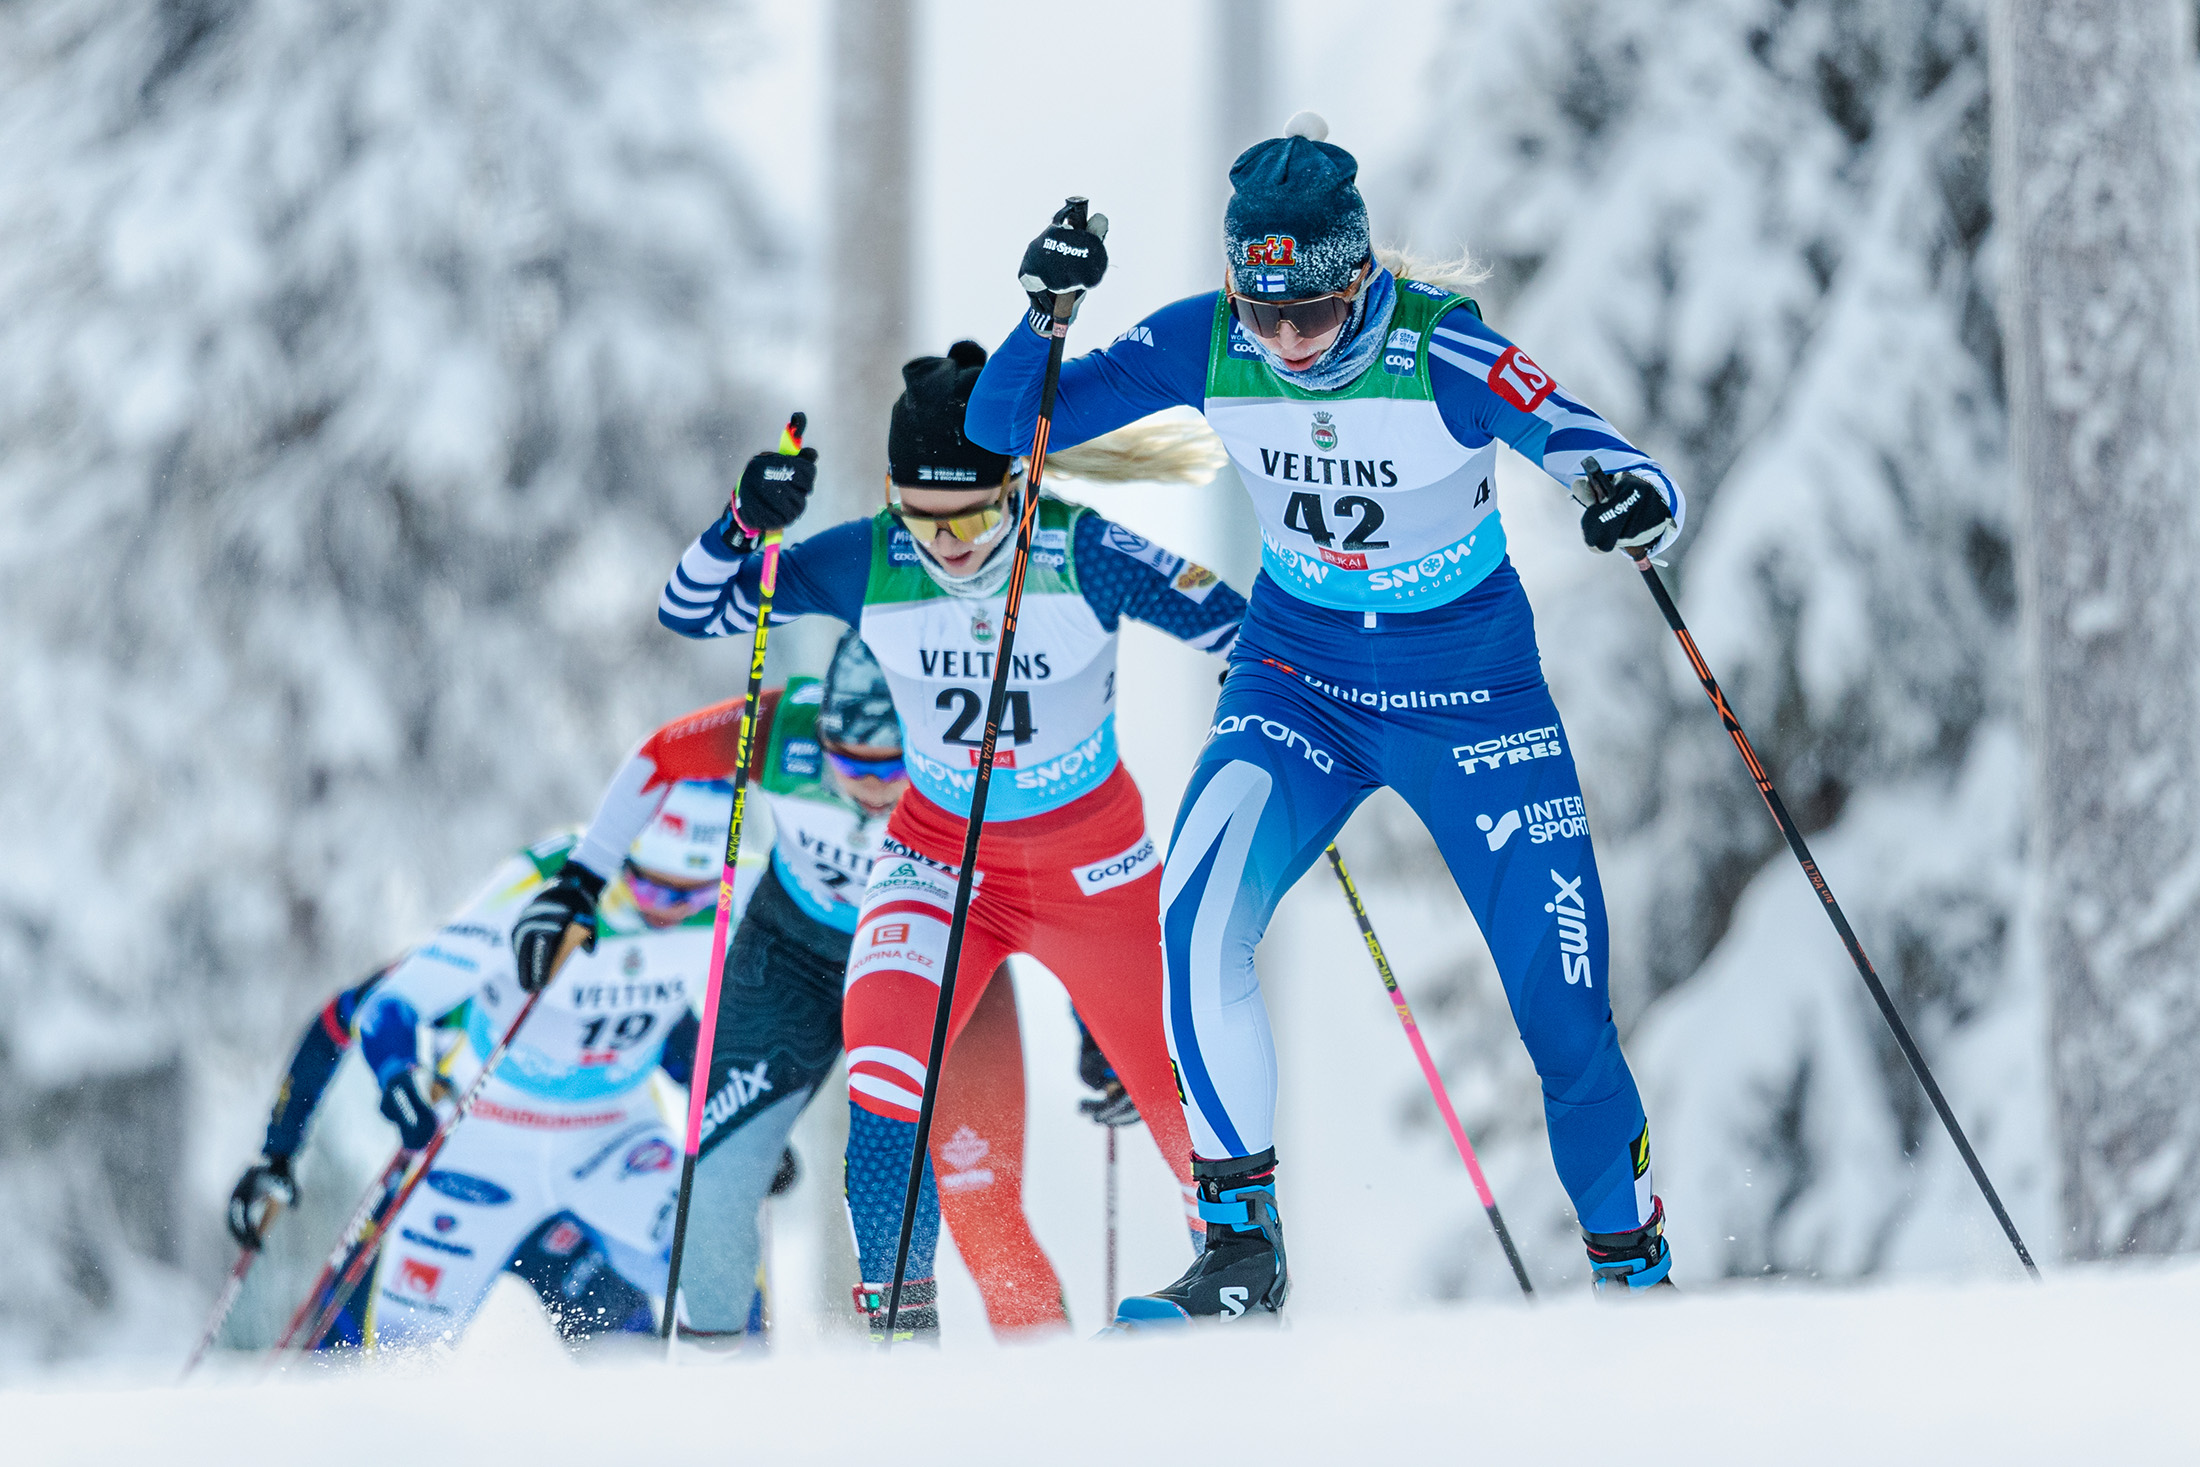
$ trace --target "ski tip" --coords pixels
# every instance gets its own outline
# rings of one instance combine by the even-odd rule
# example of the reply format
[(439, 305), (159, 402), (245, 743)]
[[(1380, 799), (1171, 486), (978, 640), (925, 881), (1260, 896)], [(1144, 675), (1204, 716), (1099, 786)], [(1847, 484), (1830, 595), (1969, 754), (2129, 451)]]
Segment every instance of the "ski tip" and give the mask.
[(1191, 1323), (1189, 1314), (1179, 1306), (1167, 1300), (1146, 1296), (1131, 1296), (1120, 1301), (1108, 1333), (1134, 1333), (1146, 1330), (1168, 1330), (1186, 1328)]

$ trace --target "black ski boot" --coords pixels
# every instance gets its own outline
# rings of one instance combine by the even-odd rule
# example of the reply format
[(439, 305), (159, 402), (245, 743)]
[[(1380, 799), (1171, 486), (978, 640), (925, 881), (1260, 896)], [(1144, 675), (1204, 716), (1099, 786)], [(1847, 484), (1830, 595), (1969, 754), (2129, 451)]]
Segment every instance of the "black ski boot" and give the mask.
[(1583, 1233), (1592, 1271), (1593, 1285), (1598, 1293), (1621, 1297), (1635, 1291), (1661, 1287), (1672, 1288), (1670, 1251), (1663, 1235), (1664, 1216), (1661, 1199), (1653, 1197), (1653, 1214), (1649, 1221), (1633, 1231), (1611, 1234)]
[[(925, 1278), (905, 1281), (893, 1333), (894, 1344), (915, 1342), (936, 1345), (939, 1340), (936, 1278)], [(873, 1343), (886, 1344), (890, 1284), (864, 1284), (857, 1285), (853, 1291), (855, 1307), (867, 1317), (870, 1337)]]
[(1274, 1315), (1283, 1307), (1289, 1288), (1287, 1261), (1274, 1190), (1275, 1155), (1272, 1147), (1255, 1156), (1214, 1162), (1193, 1159), (1193, 1172), (1206, 1233), (1204, 1250), (1182, 1278), (1151, 1295), (1126, 1297), (1118, 1306), (1114, 1324), (1121, 1329), (1179, 1325), (1196, 1318), (1233, 1318)]

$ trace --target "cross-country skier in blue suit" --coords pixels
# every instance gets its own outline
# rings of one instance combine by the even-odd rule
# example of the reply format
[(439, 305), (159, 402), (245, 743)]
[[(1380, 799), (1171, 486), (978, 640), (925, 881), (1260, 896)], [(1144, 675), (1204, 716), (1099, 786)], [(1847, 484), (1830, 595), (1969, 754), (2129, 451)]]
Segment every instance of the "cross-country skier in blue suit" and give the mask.
[[(1177, 404), (1199, 408), (1227, 446), (1262, 521), (1262, 563), (1211, 731), (1178, 815), (1162, 889), (1169, 1041), (1191, 1130), (1207, 1248), (1183, 1279), (1121, 1306), (1124, 1323), (1276, 1311), (1289, 1286), (1274, 1183), (1275, 1054), (1252, 958), (1277, 902), (1374, 788), (1396, 789), (1429, 827), (1492, 950), (1518, 1029), (1541, 1075), (1553, 1162), (1578, 1214), (1599, 1289), (1646, 1289), (1668, 1281), (1662, 1206), (1652, 1192), (1646, 1118), (1610, 1013), (1605, 910), (1569, 740), (1541, 673), (1530, 607), (1509, 559), (1492, 489), (1497, 448), (1507, 444), (1571, 487), (1600, 465), (1619, 485), (1583, 514), (1584, 538), (1597, 551), (1665, 544), (1679, 532), (1684, 504), (1665, 471), (1482, 321), (1476, 305), (1442, 285), (1397, 277), (1374, 257), (1352, 155), (1322, 140), (1327, 126), (1303, 113), (1286, 136), (1254, 145), (1235, 162), (1225, 224), (1226, 288), (1164, 306), (1107, 348), (1064, 365), (1050, 443), (1064, 448)], [(970, 436), (996, 451), (1023, 452), (1032, 437), (1054, 293), (1096, 286), (1105, 268), (1104, 230), (1069, 228), (1067, 210), (1027, 249), (1020, 277), (1034, 308), (990, 360), (968, 409)]]

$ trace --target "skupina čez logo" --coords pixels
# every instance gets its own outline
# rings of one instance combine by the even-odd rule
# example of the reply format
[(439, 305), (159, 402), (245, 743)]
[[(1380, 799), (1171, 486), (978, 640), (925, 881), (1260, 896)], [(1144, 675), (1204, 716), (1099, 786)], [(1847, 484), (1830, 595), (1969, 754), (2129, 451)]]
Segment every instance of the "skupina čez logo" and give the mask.
[(996, 630), (989, 608), (980, 608), (972, 612), (970, 630), (973, 641), (981, 645), (989, 645), (995, 640)]
[(1311, 431), (1312, 441), (1317, 448), (1325, 452), (1335, 450), (1339, 441), (1339, 435), (1332, 421), (1332, 414), (1327, 411), (1317, 411), (1314, 415)]

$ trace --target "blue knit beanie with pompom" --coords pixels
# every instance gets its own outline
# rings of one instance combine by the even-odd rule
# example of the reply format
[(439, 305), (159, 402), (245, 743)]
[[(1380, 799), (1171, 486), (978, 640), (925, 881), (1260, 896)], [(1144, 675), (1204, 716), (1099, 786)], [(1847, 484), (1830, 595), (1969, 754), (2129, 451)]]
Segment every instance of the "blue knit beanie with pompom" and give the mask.
[(1348, 151), (1326, 141), (1327, 123), (1315, 113), (1301, 111), (1287, 124), (1284, 135), (1255, 144), (1240, 155), (1229, 172), (1234, 191), (1225, 212), (1225, 254), (1235, 292), (1255, 300), (1288, 300), (1345, 290), (1372, 252), (1368, 214), (1356, 185), (1357, 161)]

